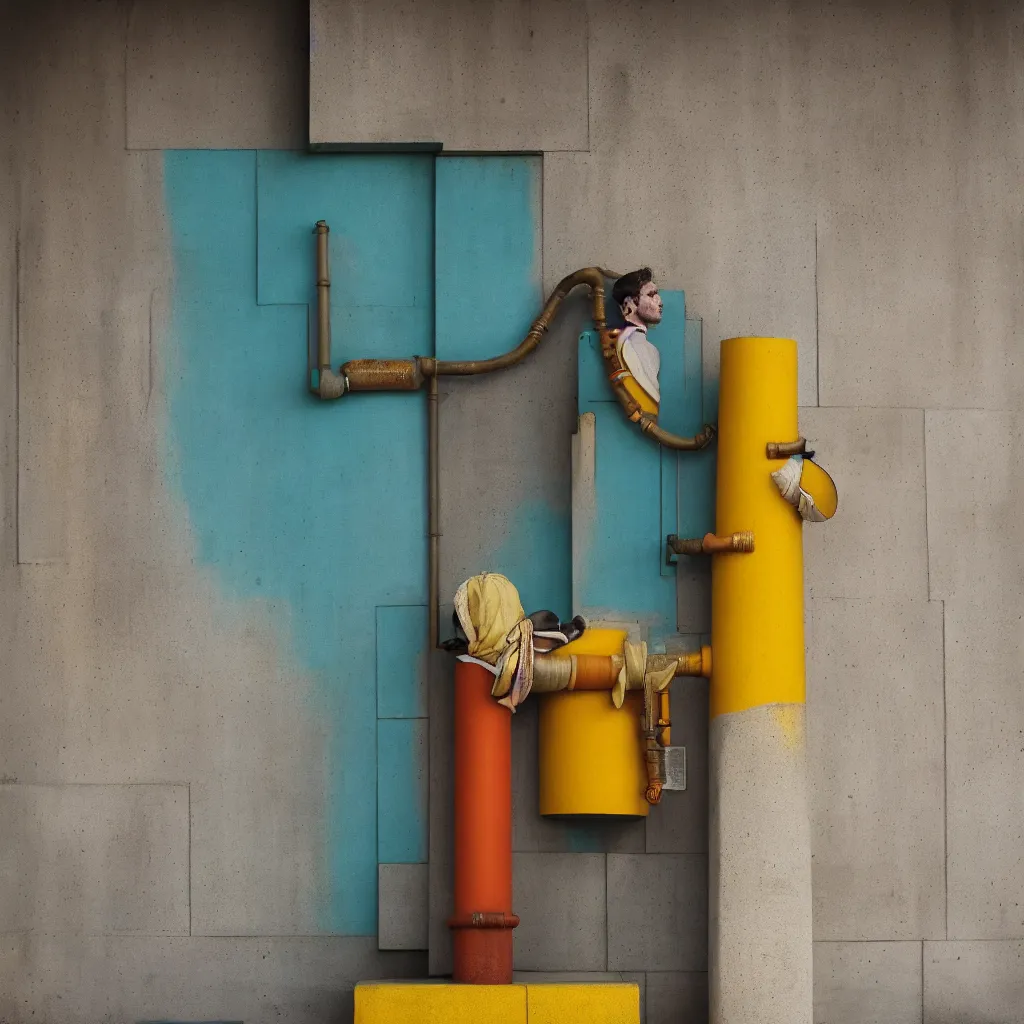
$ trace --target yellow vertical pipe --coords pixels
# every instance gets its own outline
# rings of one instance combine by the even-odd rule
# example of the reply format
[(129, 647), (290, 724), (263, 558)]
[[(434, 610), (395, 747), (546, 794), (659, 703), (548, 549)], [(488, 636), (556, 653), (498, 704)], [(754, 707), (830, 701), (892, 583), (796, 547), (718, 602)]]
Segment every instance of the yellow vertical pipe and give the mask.
[(712, 647), (715, 658), (711, 689), (711, 717), (762, 705), (805, 702), (803, 606), (802, 523), (792, 507), (785, 502), (769, 475), (786, 461), (766, 459), (766, 442), (797, 440), (797, 343), (789, 339), (742, 337), (722, 341), (721, 354), (716, 533), (721, 536), (744, 530), (755, 532), (755, 551), (715, 555), (712, 567)]
[(754, 552), (715, 554), (712, 562), (713, 653), (709, 747), (710, 772), (709, 897), (709, 987), (711, 1024), (812, 1024), (813, 1008), (810, 828), (806, 794), (805, 744), (802, 523), (796, 511), (782, 498), (769, 474), (784, 462), (766, 458), (766, 443), (797, 439), (797, 346), (793, 340), (747, 337), (722, 342), (721, 361), (716, 533), (720, 536), (750, 529), (754, 535)]

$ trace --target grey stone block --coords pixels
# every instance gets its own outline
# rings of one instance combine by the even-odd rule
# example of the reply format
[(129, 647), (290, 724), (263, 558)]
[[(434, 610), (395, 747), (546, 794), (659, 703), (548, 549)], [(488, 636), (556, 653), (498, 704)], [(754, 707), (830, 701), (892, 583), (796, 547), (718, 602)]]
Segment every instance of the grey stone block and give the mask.
[(311, 55), (309, 136), (312, 143), (441, 143), (450, 150), (530, 151), (586, 149), (588, 142), (587, 54), (586, 11), (581, 0), (537, 6), (524, 0), (507, 0), (482, 6), (467, 0), (451, 0), (425, 6), (365, 0), (349, 4), (315, 0), (310, 6)]
[(573, 852), (578, 853), (643, 852), (645, 844), (645, 820), (572, 822), (541, 817), (539, 810), (538, 775), (538, 701), (532, 698), (519, 707), (512, 723), (513, 752), (512, 769), (513, 803), (513, 850), (527, 852)]
[(126, 110), (128, 148), (136, 149), (211, 148), (270, 148), (301, 149), (305, 144), (306, 125), (303, 111), (306, 105), (308, 6), (296, 0), (247, 0), (241, 18), (238, 5), (230, 0), (192, 0), (184, 5), (140, 4), (132, 9), (128, 32)]
[(49, 931), (167, 934), (189, 934), (189, 798), (186, 786), (149, 785), (97, 786), (42, 786), (9, 784), (0, 786), (0, 818), (5, 822), (0, 837), (0, 862), (8, 867), (0, 893), (0, 932)]
[[(945, 2), (901, 8), (882, 19), (860, 6), (826, 5), (817, 21), (808, 20), (808, 54), (815, 67), (829, 69), (829, 87), (810, 92), (808, 128), (817, 141), (821, 403), (829, 405), (1008, 408), (1020, 404), (1024, 375), (1014, 328), (1020, 317), (1019, 251), (1009, 199), (1020, 165), (1015, 133), (1020, 111), (1007, 80), (1019, 59), (1006, 57), (1000, 44), (1016, 23), (1010, 8), (973, 6), (960, 17)], [(913, 54), (907, 54), (906, 39), (914, 39)]]
[(814, 933), (821, 940), (908, 939), (945, 936), (944, 798), (942, 608), (936, 603), (815, 599), (808, 643), (808, 749), (812, 828)]
[(1024, 825), (1024, 807), (1021, 802), (1021, 777), (1024, 770), (1024, 694), (1020, 688), (1024, 672), (1024, 598), (995, 589), (948, 601), (945, 606), (947, 760), (948, 926), (950, 939), (1009, 939), (1024, 936), (1024, 849), (1019, 839)]
[(916, 942), (814, 942), (814, 1020), (834, 1024), (862, 1024), (867, 1021), (877, 1024), (922, 1024), (922, 943)]
[(0, 1017), (8, 1024), (26, 1024), (37, 1019), (52, 1024), (93, 1024), (97, 1021), (191, 1021), (234, 1020), (254, 1024), (321, 1024), (325, 1021), (352, 1021), (352, 990), (356, 981), (421, 977), (426, 968), (423, 953), (378, 953), (374, 937), (198, 937), (23, 935), (0, 937)]
[(378, 948), (382, 950), (428, 950), (428, 900), (429, 880), (427, 863), (419, 864), (378, 864)]
[(707, 680), (696, 678), (679, 678), (671, 683), (672, 744), (686, 747), (687, 789), (681, 792), (663, 792), (660, 804), (651, 808), (646, 827), (646, 853), (706, 853), (708, 848), (708, 746), (709, 686)]
[(614, 970), (677, 971), (703, 971), (707, 969), (708, 887), (708, 864), (706, 855), (676, 855), (662, 854), (630, 855), (608, 854), (608, 967)]
[(804, 529), (805, 583), (818, 596), (859, 598), (877, 597), (926, 599), (928, 595), (928, 536), (926, 524), (924, 426), (922, 410), (839, 409), (820, 408), (800, 410), (800, 429), (818, 455), (818, 461), (834, 477), (839, 493), (839, 512), (828, 524), (811, 525)]
[(979, 593), (1020, 597), (1024, 592), (1024, 521), (1018, 512), (1024, 502), (1024, 416), (1012, 413), (973, 410), (926, 413), (929, 567), (932, 599), (974, 600)]
[(948, 941), (944, 942), (925, 942), (924, 947), (924, 1024), (1024, 1024), (1024, 941), (997, 941), (975, 942)]
[(515, 964), (521, 970), (562, 971), (603, 971), (607, 969), (607, 934), (605, 855), (581, 853), (516, 853), (514, 857), (513, 885), (514, 889), (513, 910), (522, 921), (515, 931)]
[(700, 1024), (708, 1019), (709, 1006), (708, 997), (708, 974), (703, 972), (657, 971), (646, 973), (645, 1014), (640, 1018), (648, 1024), (677, 1024), (682, 1021), (688, 1024)]
[(693, 559), (679, 559), (676, 570), (677, 578), (677, 628), (680, 633), (695, 634), (708, 634), (711, 629), (711, 582), (710, 559)]
[[(652, 265), (663, 288), (684, 288), (690, 316), (704, 318), (705, 363), (711, 376), (717, 373), (719, 340), (739, 334), (764, 334), (798, 338), (800, 345), (800, 403), (817, 404), (815, 321), (815, 254), (814, 203), (799, 105), (766, 100), (770, 96), (802, 96), (807, 45), (796, 20), (779, 18), (763, 5), (744, 3), (737, 6), (664, 4), (657, 9), (657, 41), (633, 32), (639, 9), (631, 4), (603, 5), (590, 22), (591, 152), (545, 154), (544, 263), (548, 286), (580, 261), (580, 252), (600, 252), (606, 265), (622, 270)], [(644, 117), (650, 96), (686, 96), (686, 103), (664, 103), (656, 121)], [(653, 201), (635, 209), (621, 200), (640, 182)], [(729, 38), (731, 59), (724, 61), (717, 40)], [(621, 140), (629, 138), (628, 159)], [(735, 131), (742, 124), (742, 143)]]

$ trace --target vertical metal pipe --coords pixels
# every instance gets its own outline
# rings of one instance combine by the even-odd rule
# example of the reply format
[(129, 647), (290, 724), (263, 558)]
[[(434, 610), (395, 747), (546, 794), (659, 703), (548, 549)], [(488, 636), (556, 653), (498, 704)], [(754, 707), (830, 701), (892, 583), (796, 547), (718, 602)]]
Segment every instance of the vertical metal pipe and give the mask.
[(429, 651), (437, 650), (439, 642), (439, 549), (439, 437), (438, 382), (436, 374), (431, 374), (428, 384), (427, 405), (427, 433), (428, 441), (427, 464), (428, 486), (428, 595)]
[(455, 668), (454, 701), (455, 736), (454, 767), (454, 914), (449, 922), (453, 939), (453, 981), (474, 984), (510, 984), (513, 970), (513, 928), (519, 923), (512, 911), (511, 713), (491, 697), (493, 675), (478, 665), (458, 661)]
[(325, 221), (321, 220), (316, 223), (317, 249), (316, 257), (317, 265), (318, 333), (318, 354), (317, 365), (320, 372), (330, 368), (331, 356), (330, 311), (329, 291), (330, 287), (330, 276), (328, 256), (328, 243), (329, 227)]

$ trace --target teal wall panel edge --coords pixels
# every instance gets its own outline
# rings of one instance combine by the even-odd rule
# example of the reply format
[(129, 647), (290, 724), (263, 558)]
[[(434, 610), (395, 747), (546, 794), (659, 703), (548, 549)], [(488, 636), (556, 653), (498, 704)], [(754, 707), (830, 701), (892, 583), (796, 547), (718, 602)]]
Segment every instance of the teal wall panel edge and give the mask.
[(376, 608), (376, 678), (378, 719), (406, 719), (427, 717), (427, 699), (426, 686), (427, 670), (428, 618), (426, 605), (410, 606), (385, 606)]
[(424, 718), (379, 720), (377, 724), (377, 858), (379, 863), (426, 863), (428, 854), (428, 721)]

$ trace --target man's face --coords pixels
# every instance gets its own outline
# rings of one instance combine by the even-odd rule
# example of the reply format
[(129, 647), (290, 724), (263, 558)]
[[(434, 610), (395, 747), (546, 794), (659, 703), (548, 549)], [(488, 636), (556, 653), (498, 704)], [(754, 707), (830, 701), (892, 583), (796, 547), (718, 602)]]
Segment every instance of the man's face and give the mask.
[(655, 283), (649, 282), (642, 286), (637, 302), (636, 313), (642, 323), (652, 325), (659, 324), (662, 318), (663, 303)]

